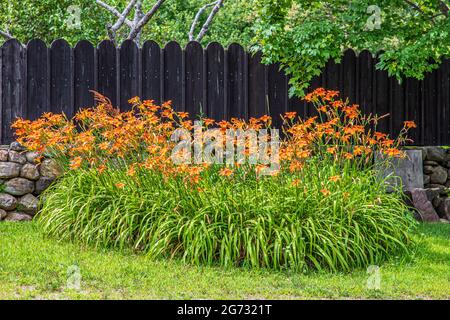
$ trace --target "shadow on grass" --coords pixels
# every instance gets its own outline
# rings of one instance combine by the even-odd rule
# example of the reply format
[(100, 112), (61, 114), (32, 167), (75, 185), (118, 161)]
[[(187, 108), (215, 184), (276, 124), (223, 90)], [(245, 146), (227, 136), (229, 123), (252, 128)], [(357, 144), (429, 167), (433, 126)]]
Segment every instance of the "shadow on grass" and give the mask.
[(418, 231), (419, 235), (419, 239), (416, 251), (416, 253), (419, 258), (425, 258), (428, 260), (435, 262), (446, 262), (450, 261), (450, 250), (447, 249), (450, 247), (450, 224), (440, 223), (424, 223), (419, 225)]
[(450, 242), (450, 224), (442, 223), (421, 223), (419, 226), (419, 231), (428, 237), (441, 241), (443, 240), (449, 242)]

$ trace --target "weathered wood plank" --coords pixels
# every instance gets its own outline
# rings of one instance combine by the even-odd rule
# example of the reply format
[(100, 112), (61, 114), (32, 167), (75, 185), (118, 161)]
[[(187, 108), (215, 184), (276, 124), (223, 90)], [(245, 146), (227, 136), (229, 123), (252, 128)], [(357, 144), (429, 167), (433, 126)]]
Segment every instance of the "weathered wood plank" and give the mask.
[(192, 119), (198, 119), (200, 115), (206, 114), (204, 96), (204, 62), (203, 49), (198, 42), (189, 42), (186, 47), (185, 52), (185, 85), (186, 101), (185, 99), (186, 110)]
[(26, 117), (32, 120), (36, 119), (44, 113), (51, 111), (50, 104), (50, 76), (49, 51), (44, 41), (37, 39), (32, 39), (27, 45), (27, 100)]
[(162, 73), (161, 52), (161, 48), (156, 42), (152, 41), (146, 41), (142, 48), (142, 98), (147, 100), (148, 99), (153, 100), (158, 104), (162, 102)]
[(3, 144), (12, 142), (14, 138), (13, 132), (10, 127), (13, 121), (18, 117), (26, 117), (26, 50), (16, 39), (5, 41), (1, 49), (2, 53), (2, 67), (1, 82), (2, 90), (1, 129), (1, 139)]
[(184, 84), (185, 86), (184, 75), (184, 63), (183, 52), (180, 46), (176, 41), (168, 42), (163, 51), (164, 53), (164, 100), (166, 101), (171, 100), (175, 110), (180, 111), (185, 111), (185, 91)]
[(232, 44), (228, 47), (227, 54), (227, 98), (227, 118), (229, 119), (233, 117), (241, 119), (248, 119), (248, 86), (247, 80), (248, 78), (248, 63), (247, 54), (243, 48), (243, 47), (237, 44)]
[(70, 117), (72, 117), (74, 113), (74, 80), (73, 51), (67, 41), (60, 39), (62, 40), (55, 40), (52, 44), (50, 50), (50, 110), (55, 113), (63, 113)]
[(225, 94), (225, 52), (223, 47), (218, 42), (213, 42), (208, 45), (206, 51), (206, 67), (207, 81), (206, 85), (207, 95), (207, 103), (206, 108), (208, 117), (215, 119), (226, 119), (227, 115)]
[(113, 42), (108, 40), (106, 40), (101, 42), (98, 46), (97, 52), (98, 58), (98, 92), (111, 100), (113, 106), (117, 106), (119, 99), (118, 63), (118, 59), (117, 50)]
[(120, 110), (125, 111), (130, 110), (132, 106), (128, 102), (132, 97), (140, 96), (141, 92), (141, 85), (140, 74), (141, 70), (140, 65), (140, 50), (135, 42), (130, 40), (125, 40), (122, 44), (120, 48), (120, 97), (119, 102)]
[(272, 117), (274, 127), (280, 129), (282, 124), (282, 121), (280, 115), (282, 115), (288, 111), (288, 93), (287, 78), (280, 68), (278, 64), (275, 64), (268, 66), (268, 93), (267, 91), (269, 109), (269, 113)]
[(253, 55), (250, 54), (248, 60), (248, 117), (260, 117), (264, 115), (269, 114), (269, 102), (267, 98), (267, 67), (261, 63), (262, 54), (259, 52)]
[(93, 94), (89, 91), (96, 90), (95, 85), (96, 70), (95, 65), (95, 48), (89, 41), (82, 41), (78, 42), (74, 49), (74, 110), (75, 112), (83, 108), (92, 107), (94, 104)]

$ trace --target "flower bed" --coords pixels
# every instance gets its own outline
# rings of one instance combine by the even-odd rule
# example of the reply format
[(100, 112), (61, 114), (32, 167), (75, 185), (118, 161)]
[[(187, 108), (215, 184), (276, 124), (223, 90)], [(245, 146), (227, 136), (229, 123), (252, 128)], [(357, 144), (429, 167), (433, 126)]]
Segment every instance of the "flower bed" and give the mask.
[[(258, 267), (301, 270), (313, 269), (348, 270), (382, 262), (393, 255), (409, 253), (410, 233), (415, 224), (402, 198), (401, 190), (387, 191), (385, 184), (373, 168), (373, 156), (376, 151), (391, 157), (403, 156), (398, 146), (405, 141), (407, 130), (415, 125), (407, 121), (397, 140), (375, 130), (379, 117), (363, 116), (356, 105), (350, 105), (337, 98), (338, 92), (319, 89), (305, 98), (317, 106), (318, 116), (305, 120), (299, 119), (293, 111), (283, 115), (283, 133), (276, 170), (267, 175), (260, 174), (267, 168), (266, 164), (233, 161), (225, 165), (213, 163), (176, 164), (173, 160), (173, 150), (176, 144), (171, 138), (176, 129), (192, 130), (194, 124), (187, 113), (174, 111), (168, 103), (158, 107), (151, 101), (130, 100), (133, 110), (119, 113), (104, 96), (97, 95), (98, 107), (80, 111), (73, 119), (66, 119), (63, 115), (47, 114), (35, 121), (19, 120), (14, 124), (19, 141), (31, 150), (51, 155), (65, 169), (65, 176), (46, 191), (39, 222), (47, 234), (93, 245), (143, 251), (155, 258), (180, 258), (189, 263), (213, 265)], [(271, 117), (264, 116), (247, 122), (238, 119), (216, 122), (211, 119), (201, 119), (202, 130), (214, 127), (224, 133), (228, 130), (271, 130)], [(246, 145), (242, 153), (247, 155), (252, 146)]]

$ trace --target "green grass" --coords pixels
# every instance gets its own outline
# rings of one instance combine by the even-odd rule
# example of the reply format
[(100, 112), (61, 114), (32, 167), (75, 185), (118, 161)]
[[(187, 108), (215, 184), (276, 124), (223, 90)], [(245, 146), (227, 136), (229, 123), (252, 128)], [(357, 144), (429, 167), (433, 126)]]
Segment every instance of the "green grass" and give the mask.
[[(35, 223), (13, 223), (1, 222), (0, 227), (0, 299), (167, 299), (304, 299), (339, 298), (364, 299), (383, 298), (408, 299), (450, 299), (450, 224), (421, 225), (418, 230), (424, 234), (413, 260), (408, 262), (395, 261), (381, 266), (381, 290), (369, 290), (365, 284), (369, 275), (363, 269), (349, 273), (301, 273), (229, 268), (188, 266), (177, 261), (163, 262), (151, 261), (143, 255), (100, 250), (45, 238)], [(82, 271), (81, 291), (66, 290), (67, 269), (76, 263)]]

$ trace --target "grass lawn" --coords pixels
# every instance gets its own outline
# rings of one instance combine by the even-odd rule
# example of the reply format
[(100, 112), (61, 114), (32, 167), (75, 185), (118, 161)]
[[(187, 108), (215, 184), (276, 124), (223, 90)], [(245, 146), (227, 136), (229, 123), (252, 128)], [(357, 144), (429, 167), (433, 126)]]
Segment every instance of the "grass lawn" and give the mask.
[[(60, 243), (52, 239), (44, 239), (36, 223), (15, 223), (1, 222), (0, 227), (0, 299), (208, 299), (322, 299), (333, 298), (356, 299), (374, 298), (415, 299), (450, 299), (450, 224), (421, 225), (420, 232), (424, 235), (419, 249), (412, 262), (394, 262), (381, 266), (381, 290), (368, 289), (366, 284), (369, 274), (362, 270), (348, 274), (298, 274), (285, 272), (251, 271), (242, 269), (202, 268), (183, 265), (177, 261), (165, 262), (148, 261), (145, 256), (86, 248), (71, 243)], [(68, 267), (78, 264), (82, 277), (80, 290), (66, 289)]]

